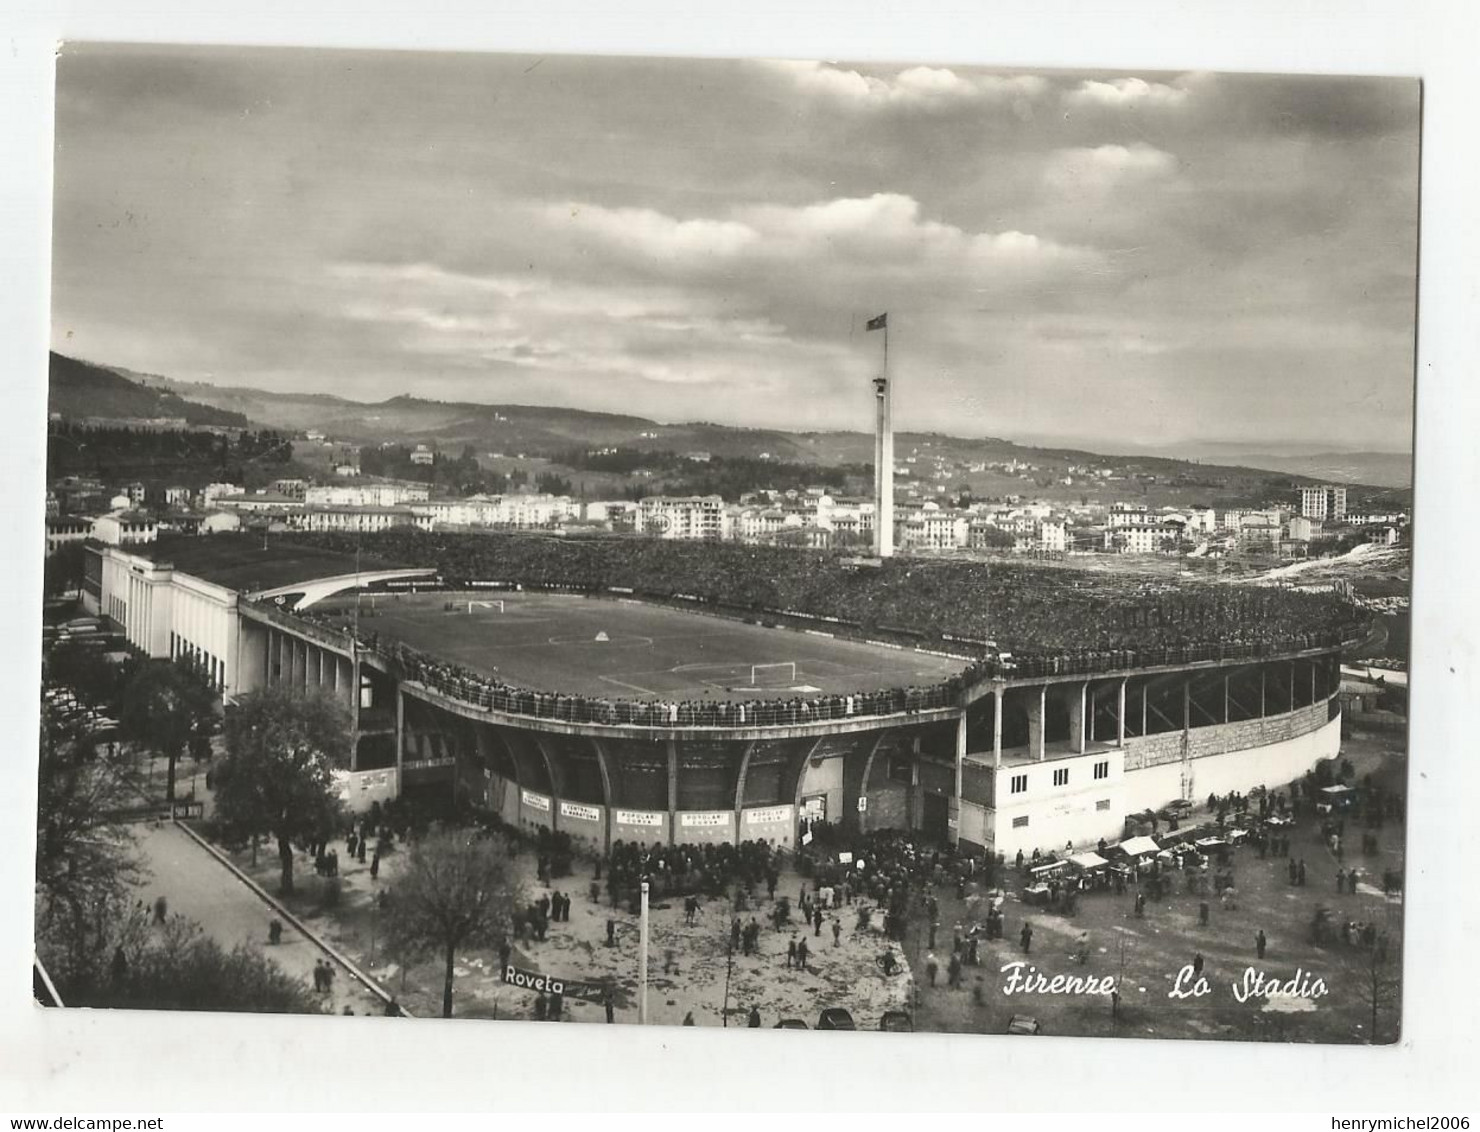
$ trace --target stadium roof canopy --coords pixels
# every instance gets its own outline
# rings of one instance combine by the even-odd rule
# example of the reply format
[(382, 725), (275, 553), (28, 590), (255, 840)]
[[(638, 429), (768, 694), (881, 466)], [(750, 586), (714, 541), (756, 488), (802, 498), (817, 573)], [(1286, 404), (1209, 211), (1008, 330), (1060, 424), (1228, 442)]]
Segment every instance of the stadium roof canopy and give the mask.
[[(351, 573), (357, 570), (356, 554), (297, 544), (289, 538), (270, 536), (265, 547), (262, 535), (222, 533), (206, 537), (161, 538), (155, 543), (128, 547), (129, 551), (215, 584), (243, 592), (252, 592)], [(418, 564), (389, 561), (382, 556), (360, 555), (358, 568), (367, 572)]]

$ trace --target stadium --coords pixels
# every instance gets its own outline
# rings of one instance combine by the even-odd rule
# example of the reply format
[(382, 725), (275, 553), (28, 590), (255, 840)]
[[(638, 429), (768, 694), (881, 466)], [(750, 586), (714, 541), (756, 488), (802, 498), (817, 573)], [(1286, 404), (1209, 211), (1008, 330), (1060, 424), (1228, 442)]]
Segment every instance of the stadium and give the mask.
[(274, 683), (321, 690), (342, 700), (354, 718), (354, 756), (341, 788), (352, 809), (404, 794), (476, 806), (524, 829), (550, 828), (600, 852), (616, 842), (735, 843), (761, 839), (796, 848), (821, 821), (851, 832), (911, 828), (924, 838), (1006, 855), (1119, 840), (1129, 817), (1174, 801), (1291, 781), (1340, 748), (1340, 651), (1366, 634), (1364, 614), (1338, 597), (1269, 587), (1195, 586), (1043, 567), (895, 558), (851, 559), (838, 554), (716, 543), (395, 530), (376, 535), (166, 540), (146, 548), (92, 547), (84, 584), (84, 604), (114, 620), (139, 651), (198, 663), (229, 700)]

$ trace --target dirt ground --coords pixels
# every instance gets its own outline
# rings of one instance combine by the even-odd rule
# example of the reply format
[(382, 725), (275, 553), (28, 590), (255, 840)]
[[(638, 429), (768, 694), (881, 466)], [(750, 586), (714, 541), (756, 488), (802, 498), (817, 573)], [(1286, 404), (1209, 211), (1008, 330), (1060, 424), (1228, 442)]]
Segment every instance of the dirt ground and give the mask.
[[(753, 915), (762, 923), (758, 955), (727, 957), (732, 910), (719, 900), (704, 903), (693, 925), (686, 924), (682, 897), (650, 906), (648, 1014), (651, 1023), (679, 1025), (691, 1011), (696, 1025), (745, 1027), (750, 1007), (758, 1006), (765, 1028), (783, 1019), (799, 1019), (813, 1027), (826, 1007), (848, 1008), (860, 1029), (876, 1029), (885, 1011), (906, 1009), (911, 991), (909, 966), (887, 978), (877, 960), (888, 945), (876, 923), (860, 932), (854, 907), (828, 913), (819, 935), (793, 922), (798, 940), (805, 936), (811, 953), (806, 971), (787, 968), (786, 955), (792, 930), (775, 931), (766, 919), (770, 906), (762, 891), (757, 906), (741, 914), (743, 924)], [(554, 880), (548, 889), (535, 879), (536, 859), (527, 849), (517, 857), (530, 897), (558, 890), (572, 899), (569, 923), (551, 923), (546, 940), (516, 944), (510, 960), (519, 967), (569, 979), (612, 981), (616, 1022), (638, 1022), (638, 917), (591, 898), (592, 866), (578, 862), (576, 875)], [(349, 860), (339, 845), (342, 894), (336, 907), (323, 906), (323, 883), (300, 854), (299, 892), (287, 905), (314, 930), (349, 955), (417, 1017), (440, 1015), (443, 969), (436, 961), (402, 966), (381, 947), (373, 892), (394, 876), (402, 858), (394, 851), (383, 860), (379, 880), (371, 881), (368, 867)], [(532, 1019), (536, 992), (504, 984), (494, 949), (470, 949), (456, 958), (453, 1014), (467, 1018)], [(277, 891), (277, 858), (264, 851), (253, 868), (247, 852), (232, 858), (270, 891)], [(566, 998), (566, 1021), (605, 1022), (603, 1006)], [(777, 895), (799, 899), (803, 878), (784, 873)], [(606, 946), (608, 919), (614, 924), (614, 946)], [(727, 978), (729, 985), (729, 1018), (723, 1014)], [(841, 929), (835, 942), (831, 925), (836, 921)]]
[[(978, 968), (970, 968), (961, 990), (921, 985), (916, 1027), (925, 1031), (1004, 1033), (1014, 1014), (1030, 1015), (1051, 1035), (1366, 1043), (1372, 1034), (1372, 974), (1367, 950), (1340, 944), (1324, 949), (1310, 942), (1310, 925), (1317, 905), (1327, 905), (1335, 919), (1374, 922), (1394, 940), (1392, 966), (1383, 975), (1376, 1036), (1387, 1043), (1397, 1039), (1399, 1007), (1395, 981), (1401, 964), (1402, 906), (1385, 900), (1379, 880), (1384, 869), (1402, 868), (1404, 827), (1391, 821), (1383, 827), (1378, 857), (1349, 854), (1339, 863), (1321, 839), (1315, 818), (1302, 821), (1292, 833), (1291, 856), (1307, 863), (1307, 886), (1291, 887), (1284, 858), (1262, 859), (1251, 845), (1233, 851), (1239, 907), (1225, 912), (1213, 898), (1208, 927), (1198, 923), (1200, 897), (1178, 890), (1160, 904), (1148, 901), (1144, 920), (1134, 916), (1134, 889), (1084, 897), (1074, 918), (1022, 906), (1010, 891), (1005, 907), (1004, 939), (987, 945)], [(1120, 985), (1121, 1001), (1115, 1018), (1107, 996), (1005, 995), (1001, 965), (1022, 959), (1047, 974), (1110, 976)], [(1343, 752), (1363, 774), (1405, 793), (1406, 761), (1399, 737), (1358, 737), (1345, 741)], [(1285, 981), (1299, 972), (1323, 979), (1330, 993), (1314, 1000), (1259, 996), (1240, 1003), (1231, 992), (1249, 966)], [(1170, 999), (1178, 971), (1201, 953), (1210, 992), (1197, 998)], [(964, 906), (950, 893), (942, 894), (940, 956), (950, 955), (952, 925), (964, 916)], [(1336, 894), (1335, 873), (1343, 867), (1358, 867), (1363, 877), (1356, 895)], [(1018, 936), (1025, 918), (1034, 926), (1030, 955), (1023, 955)], [(1090, 957), (1080, 966), (1074, 955), (1080, 932), (1088, 932)], [(1256, 957), (1255, 936), (1263, 929), (1269, 945), (1263, 962)], [(909, 942), (917, 961), (925, 941), (916, 931)], [(972, 990), (978, 975), (983, 983), (983, 1004), (977, 1005)]]

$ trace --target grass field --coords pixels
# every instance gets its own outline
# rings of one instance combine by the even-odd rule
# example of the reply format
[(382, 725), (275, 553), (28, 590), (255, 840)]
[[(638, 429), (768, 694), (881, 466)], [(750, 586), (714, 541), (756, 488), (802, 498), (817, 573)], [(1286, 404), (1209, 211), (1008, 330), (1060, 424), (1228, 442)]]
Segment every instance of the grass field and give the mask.
[[(842, 694), (940, 682), (965, 666), (964, 661), (782, 629), (774, 629), (632, 602), (570, 596), (520, 594), (491, 595), (385, 595), (361, 601), (361, 629), (522, 687), (592, 696), (676, 699), (743, 699), (791, 694)], [(354, 602), (320, 603), (316, 612), (349, 618)], [(751, 666), (768, 666), (753, 674)]]

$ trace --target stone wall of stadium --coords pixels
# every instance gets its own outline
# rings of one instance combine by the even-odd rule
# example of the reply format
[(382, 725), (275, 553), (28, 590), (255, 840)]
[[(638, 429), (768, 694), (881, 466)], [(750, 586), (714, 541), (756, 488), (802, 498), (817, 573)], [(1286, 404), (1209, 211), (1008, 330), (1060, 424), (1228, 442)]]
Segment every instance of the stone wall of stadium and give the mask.
[(1336, 649), (1314, 649), (1250, 661), (1172, 665), (1074, 677), (982, 681), (965, 689), (956, 707), (774, 727), (640, 727), (523, 716), (495, 710), (411, 679), (322, 625), (280, 610), (243, 604), (244, 677), (255, 671), (263, 684), (289, 683), (342, 696), (356, 718), (357, 742), (344, 796), (354, 809), (405, 791), (472, 803), (525, 830), (549, 827), (598, 852), (617, 840), (674, 843), (763, 839), (794, 849), (811, 820), (825, 820), (855, 831), (909, 827), (930, 838), (1008, 854), (1119, 839), (1127, 816), (1171, 801), (1288, 782), (1340, 748), (1339, 657)]
[(227, 699), (280, 683), (334, 695), (351, 711), (355, 728), (353, 763), (342, 779), (342, 796), (354, 810), (409, 792), (467, 801), (526, 829), (554, 828), (598, 850), (617, 840), (692, 842), (761, 838), (794, 848), (809, 818), (857, 830), (912, 828), (931, 838), (1007, 854), (1119, 838), (1127, 816), (1183, 798), (1288, 782), (1340, 749), (1339, 646), (1281, 647), (1231, 659), (1219, 648), (1192, 662), (1117, 667), (1101, 654), (1092, 674), (997, 668), (958, 683), (949, 701), (933, 696), (922, 709), (776, 725), (647, 727), (528, 716), (495, 710), (412, 678), (347, 634), (269, 601), (254, 601), (159, 563), (132, 560), (115, 551), (95, 578), (97, 611), (114, 616), (147, 655), (215, 656)]

